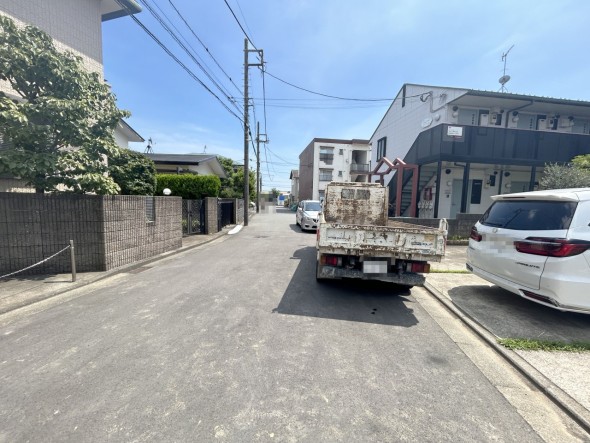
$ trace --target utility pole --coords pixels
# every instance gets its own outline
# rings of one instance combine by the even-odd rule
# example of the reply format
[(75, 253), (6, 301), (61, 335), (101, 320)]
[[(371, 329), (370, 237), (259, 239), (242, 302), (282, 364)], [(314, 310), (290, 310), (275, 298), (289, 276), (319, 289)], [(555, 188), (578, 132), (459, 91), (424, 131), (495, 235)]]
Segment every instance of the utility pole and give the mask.
[[(251, 66), (263, 66), (263, 50), (248, 50), (248, 40), (246, 37), (244, 40), (244, 226), (248, 226), (249, 196), (249, 145), (248, 147), (249, 119), (248, 104), (249, 100), (248, 89), (248, 68)], [(257, 52), (261, 58), (260, 63), (249, 64), (248, 58), (249, 52)]]
[[(266, 134), (260, 134), (260, 125), (257, 121), (257, 128), (256, 147), (257, 163), (256, 186), (257, 186), (256, 193), (256, 200), (257, 198), (256, 207), (256, 212), (259, 213), (260, 201), (261, 185), (260, 162), (260, 143), (268, 143), (267, 136)], [(264, 138), (261, 141), (261, 136)]]

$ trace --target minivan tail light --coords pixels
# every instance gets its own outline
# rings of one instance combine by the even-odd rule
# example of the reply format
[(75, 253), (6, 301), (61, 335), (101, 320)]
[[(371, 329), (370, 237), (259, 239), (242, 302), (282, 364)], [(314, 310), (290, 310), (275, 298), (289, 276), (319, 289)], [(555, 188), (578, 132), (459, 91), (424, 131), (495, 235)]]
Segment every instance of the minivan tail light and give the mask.
[(528, 237), (528, 238), (513, 242), (516, 250), (522, 253), (545, 256), (552, 257), (568, 257), (578, 255), (590, 249), (590, 241), (571, 239), (555, 238), (533, 237)]
[(478, 242), (480, 242), (482, 239), (482, 235), (478, 233), (478, 231), (476, 227), (474, 225), (471, 230), (470, 237), (470, 239), (472, 239)]

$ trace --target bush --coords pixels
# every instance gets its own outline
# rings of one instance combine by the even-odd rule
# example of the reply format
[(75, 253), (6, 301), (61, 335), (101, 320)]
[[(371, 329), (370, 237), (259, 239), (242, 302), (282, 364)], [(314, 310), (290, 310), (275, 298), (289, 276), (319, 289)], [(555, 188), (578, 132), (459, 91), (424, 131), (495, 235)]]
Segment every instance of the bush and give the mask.
[(179, 196), (185, 199), (202, 199), (206, 197), (218, 197), (221, 186), (221, 182), (218, 176), (212, 175), (201, 175), (185, 174), (181, 175), (175, 174), (157, 174), (156, 195), (163, 195), (163, 189), (167, 188), (172, 191), (171, 195), (175, 196)]

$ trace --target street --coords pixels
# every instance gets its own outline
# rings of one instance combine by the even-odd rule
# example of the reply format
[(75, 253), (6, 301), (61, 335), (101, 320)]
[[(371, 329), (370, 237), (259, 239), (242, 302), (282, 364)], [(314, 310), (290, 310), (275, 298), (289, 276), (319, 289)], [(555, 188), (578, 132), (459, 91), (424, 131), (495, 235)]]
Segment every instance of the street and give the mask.
[[(466, 331), (457, 339), (441, 326), (452, 321), (442, 309), (426, 306), (432, 302), (424, 289), (401, 290), (385, 284), (315, 281), (315, 232), (300, 232), (292, 212), (271, 207), (257, 215), (239, 233), (68, 293), (29, 310), (16, 311), (0, 317), (0, 442), (33, 441), (375, 441), (583, 441), (585, 435), (515, 373), (506, 369), (483, 345), (469, 345), (473, 356), (456, 342), (471, 343)], [(518, 407), (506, 398), (524, 391), (532, 403)]]

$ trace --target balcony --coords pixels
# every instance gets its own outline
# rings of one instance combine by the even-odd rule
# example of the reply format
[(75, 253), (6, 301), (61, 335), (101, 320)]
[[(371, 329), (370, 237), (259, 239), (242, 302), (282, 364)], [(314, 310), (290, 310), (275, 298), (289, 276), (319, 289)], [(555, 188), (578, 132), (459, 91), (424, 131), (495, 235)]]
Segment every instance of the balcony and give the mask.
[(320, 161), (332, 163), (332, 162), (334, 158), (334, 154), (332, 153), (320, 153), (319, 158)]
[(353, 174), (369, 174), (370, 172), (370, 164), (368, 163), (351, 163), (350, 168), (350, 173)]
[(332, 181), (332, 174), (320, 174), (319, 177), (319, 181), (328, 181), (328, 182)]

